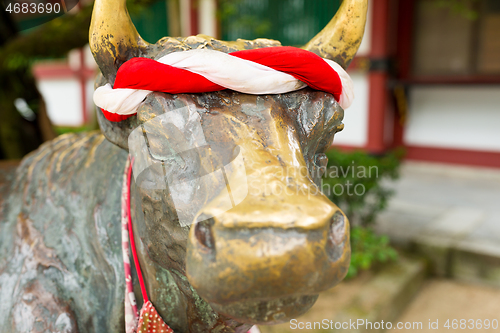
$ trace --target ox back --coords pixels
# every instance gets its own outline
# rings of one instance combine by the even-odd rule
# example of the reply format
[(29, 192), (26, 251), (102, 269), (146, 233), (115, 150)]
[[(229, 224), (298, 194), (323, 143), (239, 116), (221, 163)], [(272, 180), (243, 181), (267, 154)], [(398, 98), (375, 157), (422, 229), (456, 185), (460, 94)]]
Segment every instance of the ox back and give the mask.
[(0, 225), (0, 332), (123, 332), (123, 302), (124, 292), (122, 255), (121, 251), (120, 202), (122, 171), (127, 155), (125, 151), (110, 143), (98, 132), (82, 134), (67, 134), (45, 144), (24, 159), (15, 174), (3, 174), (3, 202)]

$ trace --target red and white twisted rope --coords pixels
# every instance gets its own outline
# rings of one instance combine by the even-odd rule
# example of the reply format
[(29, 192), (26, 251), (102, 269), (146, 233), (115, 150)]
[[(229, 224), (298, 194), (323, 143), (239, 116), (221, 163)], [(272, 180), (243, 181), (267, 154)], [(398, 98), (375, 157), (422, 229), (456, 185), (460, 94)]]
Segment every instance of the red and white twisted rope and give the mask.
[(110, 84), (97, 88), (94, 94), (94, 103), (102, 109), (106, 117), (112, 121), (120, 121), (133, 115), (147, 95), (154, 91), (175, 94), (208, 92), (229, 89), (248, 94), (280, 94), (298, 90), (308, 86), (315, 89), (331, 93), (344, 110), (350, 106), (354, 97), (352, 80), (343, 68), (334, 61), (322, 58), (311, 52), (293, 47), (271, 47), (267, 48), (239, 51), (228, 53), (213, 50), (201, 49), (170, 53), (156, 60), (145, 58), (133, 58), (122, 65), (118, 71), (113, 88)]

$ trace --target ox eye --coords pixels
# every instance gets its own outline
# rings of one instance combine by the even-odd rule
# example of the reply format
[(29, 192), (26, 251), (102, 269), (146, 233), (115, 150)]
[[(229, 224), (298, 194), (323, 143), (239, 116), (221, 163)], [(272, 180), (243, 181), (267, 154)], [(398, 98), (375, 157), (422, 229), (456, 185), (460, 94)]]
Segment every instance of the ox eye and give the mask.
[(318, 153), (314, 155), (314, 164), (311, 171), (310, 172), (313, 179), (315, 183), (319, 186), (320, 186), (322, 177), (326, 171), (328, 163), (328, 159), (325, 153)]
[(212, 230), (212, 226), (214, 222), (213, 218), (209, 218), (209, 219), (196, 223), (194, 227), (195, 228), (194, 232), (196, 238), (201, 245), (207, 249), (212, 250), (214, 249), (214, 240)]

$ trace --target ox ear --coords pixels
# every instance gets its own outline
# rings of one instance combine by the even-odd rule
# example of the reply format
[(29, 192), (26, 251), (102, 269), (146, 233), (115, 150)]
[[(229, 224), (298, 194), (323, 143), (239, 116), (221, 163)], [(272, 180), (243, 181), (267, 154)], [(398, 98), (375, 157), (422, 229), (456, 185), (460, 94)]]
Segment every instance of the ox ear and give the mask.
[[(107, 119), (100, 108), (96, 106), (96, 115), (99, 126), (106, 139), (112, 143), (124, 149), (128, 150), (128, 138), (131, 132), (140, 125), (136, 115), (126, 119), (118, 122), (114, 122)], [(103, 85), (107, 83), (106, 79), (103, 76), (101, 72), (97, 78), (95, 84), (95, 88)]]
[(128, 151), (128, 138), (131, 132), (140, 125), (137, 119), (137, 116), (135, 115), (119, 122), (114, 122), (107, 120), (101, 110), (97, 107), (97, 120), (102, 132), (107, 140)]
[(363, 37), (366, 21), (368, 5), (368, 0), (344, 0), (336, 14), (323, 30), (318, 33), (310, 42), (306, 44), (303, 48), (312, 52), (324, 58), (333, 60), (346, 69), (351, 61), (354, 57), (361, 43)]

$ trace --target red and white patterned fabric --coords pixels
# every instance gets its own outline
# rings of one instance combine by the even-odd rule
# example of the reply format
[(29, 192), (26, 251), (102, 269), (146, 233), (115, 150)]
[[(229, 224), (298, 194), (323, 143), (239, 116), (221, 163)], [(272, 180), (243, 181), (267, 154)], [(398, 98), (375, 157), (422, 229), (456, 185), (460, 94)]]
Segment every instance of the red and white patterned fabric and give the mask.
[(113, 87), (109, 84), (97, 88), (94, 94), (94, 103), (102, 109), (107, 119), (111, 121), (121, 121), (135, 114), (138, 108), (147, 95), (154, 91), (174, 94), (210, 92), (229, 89), (248, 94), (281, 94), (301, 89), (308, 86), (314, 89), (331, 93), (344, 110), (350, 106), (354, 97), (352, 80), (342, 67), (335, 62), (318, 56), (312, 52), (293, 47), (271, 47), (267, 48), (238, 51), (227, 54), (220, 51), (201, 49), (170, 53), (156, 60), (145, 58), (133, 58), (123, 64), (118, 71)]
[(137, 333), (173, 333), (173, 331), (163, 320), (154, 307), (150, 301), (149, 301), (142, 306), (139, 322), (137, 328)]
[(130, 191), (130, 187), (128, 186), (129, 180), (130, 159), (127, 160), (123, 177), (123, 181), (121, 203), (122, 207), (121, 214), (122, 238), (122, 250), (126, 285), (125, 296), (125, 319), (126, 333), (134, 332), (137, 326), (138, 318), (138, 313), (135, 295), (133, 290), (130, 261), (129, 240), (128, 224), (129, 220), (129, 213), (127, 208), (129, 205)]
[[(173, 330), (165, 323), (149, 300), (147, 296), (146, 290), (137, 256), (133, 233), (131, 217), (130, 200), (131, 177), (133, 160), (131, 161), (128, 157), (124, 173), (122, 192), (122, 245), (126, 287), (125, 298), (125, 323), (126, 333), (173, 333)], [(137, 311), (137, 307), (133, 290), (131, 274), (129, 244), (131, 249), (140, 285), (143, 298), (143, 305), (140, 314)]]

